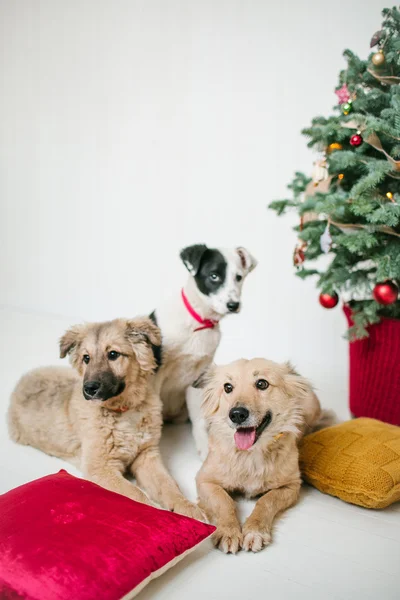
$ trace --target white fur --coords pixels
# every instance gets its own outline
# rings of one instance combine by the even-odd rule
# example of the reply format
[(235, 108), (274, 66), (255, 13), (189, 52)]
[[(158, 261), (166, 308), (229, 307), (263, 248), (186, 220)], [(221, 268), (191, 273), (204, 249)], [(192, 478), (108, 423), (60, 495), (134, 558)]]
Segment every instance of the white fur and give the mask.
[(204, 463), (208, 453), (208, 432), (207, 423), (201, 411), (201, 405), (203, 400), (204, 390), (197, 388), (189, 387), (186, 392), (186, 401), (190, 419), (192, 424), (192, 431), (198, 453)]
[[(201, 390), (196, 390), (190, 387), (208, 368), (212, 362), (221, 337), (219, 324), (212, 329), (194, 330), (201, 325), (195, 321), (184, 305), (178, 289), (174, 296), (156, 309), (157, 321), (162, 333), (163, 354), (161, 367), (156, 375), (156, 387), (162, 398), (164, 419), (176, 422), (187, 420), (188, 414), (186, 404), (186, 390), (190, 389), (188, 396), (189, 413), (193, 424), (193, 432), (198, 442), (198, 448), (203, 450), (207, 440), (204, 422), (199, 421), (200, 417)], [(191, 265), (186, 265), (190, 274), (184, 291), (192, 307), (204, 319), (212, 319), (218, 321), (228, 313), (227, 302), (240, 302), (242, 288), (245, 277), (257, 265), (256, 261), (246, 249), (219, 249), (227, 261), (227, 272), (224, 284), (215, 295), (206, 296), (199, 291), (191, 271)], [(237, 274), (242, 276), (241, 282), (236, 280)]]

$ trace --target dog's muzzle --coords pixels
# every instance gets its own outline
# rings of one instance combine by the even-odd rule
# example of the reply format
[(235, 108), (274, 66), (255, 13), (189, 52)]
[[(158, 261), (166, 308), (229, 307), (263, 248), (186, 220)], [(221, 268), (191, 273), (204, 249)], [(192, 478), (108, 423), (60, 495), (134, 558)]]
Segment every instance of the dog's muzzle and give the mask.
[(245, 407), (232, 408), (229, 414), (231, 421), (237, 425), (236, 431), (234, 436), (236, 447), (240, 450), (248, 450), (255, 444), (265, 429), (272, 421), (272, 412), (268, 410), (261, 422), (257, 427), (247, 427), (242, 425), (248, 420), (250, 413)]
[(125, 382), (122, 380), (118, 380), (114, 378), (107, 378), (107, 381), (94, 380), (88, 381), (83, 384), (83, 394), (86, 400), (96, 400), (105, 401), (121, 394), (125, 388)]

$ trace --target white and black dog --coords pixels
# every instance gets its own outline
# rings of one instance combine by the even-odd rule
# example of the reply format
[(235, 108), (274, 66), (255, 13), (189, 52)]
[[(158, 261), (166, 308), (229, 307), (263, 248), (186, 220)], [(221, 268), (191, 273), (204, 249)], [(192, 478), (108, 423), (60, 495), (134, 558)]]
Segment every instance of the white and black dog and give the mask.
[(181, 293), (162, 304), (150, 315), (162, 332), (162, 346), (153, 348), (158, 366), (156, 378), (156, 387), (162, 401), (165, 421), (182, 422), (190, 417), (198, 450), (203, 454), (206, 441), (203, 425), (198, 422), (201, 398), (201, 391), (195, 389), (196, 384), (212, 362), (221, 337), (219, 322), (227, 313), (239, 313), (242, 287), (245, 278), (255, 267), (257, 262), (245, 248), (228, 249), (211, 249), (201, 244), (187, 247), (181, 251), (180, 256), (189, 272), (189, 278)]

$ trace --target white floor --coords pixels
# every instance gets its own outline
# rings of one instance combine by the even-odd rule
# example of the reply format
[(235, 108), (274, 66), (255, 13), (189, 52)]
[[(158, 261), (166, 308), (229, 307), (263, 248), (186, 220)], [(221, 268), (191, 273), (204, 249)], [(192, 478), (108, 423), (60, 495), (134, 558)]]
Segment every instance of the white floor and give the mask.
[[(371, 599), (398, 600), (400, 596), (400, 503), (384, 511), (370, 511), (347, 504), (305, 486), (298, 505), (285, 514), (277, 523), (272, 545), (257, 555), (240, 553), (236, 556), (224, 555), (206, 544), (165, 575), (149, 585), (139, 596), (139, 600), (195, 600), (248, 599), (258, 597), (280, 600)], [(36, 366), (57, 363), (57, 341), (64, 328), (71, 324), (66, 319), (35, 316), (0, 308), (0, 362), (2, 391), (0, 403), (0, 493), (33, 479), (65, 468), (73, 474), (79, 474), (73, 467), (30, 448), (15, 445), (8, 438), (4, 417), (10, 393), (19, 376), (25, 371)], [(163, 455), (168, 466), (189, 498), (195, 499), (194, 477), (201, 464), (196, 454), (188, 425), (166, 427), (162, 445)], [(251, 510), (252, 502), (240, 503), (240, 513), (244, 516)]]

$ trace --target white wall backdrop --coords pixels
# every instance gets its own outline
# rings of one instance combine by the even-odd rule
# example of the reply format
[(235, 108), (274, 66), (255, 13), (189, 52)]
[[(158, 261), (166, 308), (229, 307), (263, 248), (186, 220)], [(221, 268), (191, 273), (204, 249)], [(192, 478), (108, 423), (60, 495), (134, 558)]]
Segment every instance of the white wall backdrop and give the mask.
[(242, 356), (264, 355), (277, 360), (291, 358), (303, 372), (317, 383), (323, 403), (345, 410), (347, 389), (347, 343), (341, 338), (346, 326), (340, 308), (327, 312), (319, 306), (313, 282), (303, 283), (294, 276), (291, 262), (295, 236), (290, 227), (294, 219), (279, 219), (265, 207), (270, 200), (285, 196), (285, 187), (295, 169), (310, 171), (313, 157), (299, 131), (316, 115), (329, 113), (336, 99), (333, 93), (345, 46), (366, 56), (371, 35), (379, 26), (383, 3), (375, 0), (335, 1), (307, 0), (271, 2), (261, 0), (1, 0), (0, 5), (0, 157), (1, 243), (0, 304), (18, 309), (90, 320), (126, 316), (150, 311), (165, 293), (178, 293), (186, 273), (178, 258), (179, 248), (197, 241), (220, 246), (247, 245), (260, 263), (245, 285), (243, 313), (226, 319), (218, 359), (223, 362)]

